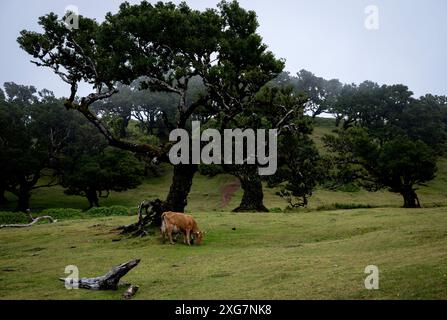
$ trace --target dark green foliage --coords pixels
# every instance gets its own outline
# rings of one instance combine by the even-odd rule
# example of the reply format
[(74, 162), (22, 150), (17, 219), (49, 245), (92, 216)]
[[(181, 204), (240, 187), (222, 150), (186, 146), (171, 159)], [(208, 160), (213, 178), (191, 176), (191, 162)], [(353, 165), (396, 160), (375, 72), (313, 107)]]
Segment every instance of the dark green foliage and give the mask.
[(443, 109), (446, 104), (444, 99), (428, 95), (419, 99), (412, 98), (413, 93), (404, 85), (381, 86), (367, 80), (358, 86), (354, 85), (345, 85), (333, 103), (332, 112), (337, 115), (337, 125), (341, 125), (337, 136), (325, 136), (325, 142), (329, 150), (336, 153), (332, 159), (335, 168), (330, 175), (335, 186), (348, 183), (356, 183), (371, 190), (387, 187), (393, 192), (400, 193), (404, 199), (404, 207), (419, 207), (420, 204), (414, 188), (431, 180), (435, 177), (436, 167), (436, 156), (442, 154), (446, 139), (446, 127), (442, 120)]
[[(90, 108), (93, 103), (109, 98), (118, 92), (116, 83), (131, 84), (141, 79), (139, 88), (153, 92), (168, 92), (176, 97), (174, 117), (152, 106), (142, 108), (143, 112), (156, 113), (156, 118), (149, 118), (150, 127), (145, 123), (140, 123), (150, 134), (154, 134), (152, 126), (159, 124), (160, 115), (166, 128), (188, 128), (189, 121), (194, 118), (206, 121), (216, 117), (224, 127), (250, 104), (261, 87), (279, 74), (284, 66), (284, 62), (275, 58), (257, 32), (258, 24), (255, 12), (245, 10), (236, 2), (220, 2), (217, 9), (208, 9), (204, 11), (193, 10), (184, 3), (176, 4), (159, 2), (155, 4), (143, 1), (135, 6), (124, 2), (116, 14), (107, 14), (105, 21), (99, 24), (92, 19), (81, 17), (79, 30), (69, 31), (55, 14), (49, 14), (40, 18), (39, 23), (43, 28), (43, 33), (22, 31), (18, 41), (22, 48), (32, 56), (36, 65), (50, 68), (71, 86), (70, 96), (65, 103), (66, 108), (78, 110), (105, 136), (109, 144), (124, 150), (136, 152), (161, 161), (168, 161), (167, 150), (169, 146), (162, 141), (162, 146), (151, 143), (133, 143), (123, 139), (129, 117), (128, 108), (108, 108), (110, 117), (101, 119)], [(182, 166), (176, 168), (167, 201), (172, 210), (183, 212), (194, 174), (197, 170), (196, 166)], [(81, 81), (92, 84), (97, 91), (80, 99), (76, 97), (78, 86)], [(191, 94), (190, 86), (198, 76), (203, 83), (205, 90), (198, 90), (198, 95)]]
[[(126, 151), (115, 149), (108, 147), (102, 136), (92, 129), (84, 128), (79, 130), (79, 134), (64, 151), (64, 156), (60, 173), (61, 179), (61, 185), (66, 188), (65, 193), (69, 195), (81, 195), (86, 197), (89, 201), (90, 207), (99, 206), (99, 198), (103, 197), (107, 197), (110, 191), (120, 192), (137, 187), (141, 182), (144, 172), (144, 167), (142, 163), (136, 159), (134, 155)], [(91, 135), (86, 134), (90, 130)]]
[(291, 87), (296, 94), (305, 94), (308, 99), (305, 106), (305, 112), (315, 120), (318, 115), (329, 111), (337, 96), (341, 90), (343, 85), (339, 80), (335, 79), (329, 80), (319, 77), (308, 71), (303, 69), (298, 72), (296, 76), (293, 76), (286, 72), (281, 73), (276, 79), (270, 83), (274, 86)]
[(339, 132), (338, 136), (327, 136), (325, 140), (330, 150), (338, 152), (335, 161), (338, 169), (337, 176), (343, 183), (356, 181), (369, 189), (389, 188), (393, 192), (400, 193), (404, 198), (404, 207), (416, 207), (420, 206), (415, 190), (415, 186), (420, 185), (433, 179), (436, 171), (436, 157), (434, 151), (421, 140), (414, 141), (405, 136), (396, 137), (383, 143), (368, 134), (365, 129), (357, 127)]
[(411, 102), (413, 93), (407, 87), (403, 85), (380, 86), (376, 83), (369, 81), (365, 81), (359, 85), (353, 84), (345, 84), (340, 91), (338, 91), (331, 101), (329, 112), (336, 116), (336, 122), (337, 126), (342, 125), (343, 130), (355, 125), (359, 125), (370, 129), (376, 131), (378, 135), (382, 135), (384, 128), (393, 125), (397, 125), (396, 119)]
[[(68, 113), (64, 110), (61, 100), (56, 99), (51, 92), (44, 90), (37, 95), (34, 87), (23, 86), (12, 83), (5, 83), (7, 101), (0, 102), (0, 146), (2, 150), (0, 154), (0, 165), (2, 169), (0, 173), (0, 189), (8, 191), (18, 197), (18, 209), (24, 211), (29, 208), (29, 200), (33, 190), (54, 184), (56, 180), (52, 171), (47, 170), (57, 167), (59, 154), (71, 133), (71, 122), (74, 113)], [(39, 180), (45, 177), (48, 183), (38, 185)]]
[(298, 133), (290, 133), (281, 138), (279, 153), (281, 160), (281, 165), (275, 178), (278, 181), (285, 181), (278, 195), (286, 199), (290, 206), (294, 208), (308, 205), (308, 199), (312, 194), (315, 187), (323, 180), (325, 167), (324, 169), (317, 149), (313, 142), (307, 135)]
[[(281, 184), (282, 188), (278, 195), (286, 199), (291, 207), (307, 206), (308, 198), (316, 186), (321, 181), (322, 171), (318, 150), (309, 136), (312, 132), (312, 120), (304, 115), (305, 108), (309, 101), (308, 97), (302, 94), (297, 94), (291, 86), (282, 87), (269, 85), (263, 88), (257, 96), (256, 109), (253, 110), (254, 118), (258, 122), (253, 124), (257, 128), (262, 127), (278, 129), (279, 134), (278, 143), (278, 169), (276, 175), (266, 178), (270, 186), (275, 186)], [(253, 118), (250, 114), (247, 119)]]
[(447, 109), (447, 100), (443, 97), (438, 97), (430, 95), (426, 95), (419, 99), (413, 100), (411, 102), (403, 111), (402, 115), (398, 117), (398, 121), (395, 125), (396, 134), (403, 133), (409, 137), (412, 141), (420, 140), (429, 146), (433, 148), (437, 155), (441, 155), (446, 148), (445, 144), (447, 137), (447, 123), (443, 121), (443, 114)]
[(24, 224), (29, 223), (29, 218), (25, 213), (19, 212), (1, 212), (0, 210), (0, 225), (3, 224)]
[(352, 183), (348, 183), (344, 184), (337, 189), (337, 191), (345, 192), (349, 193), (353, 193), (358, 192), (362, 189), (359, 186), (354, 183), (350, 182)]

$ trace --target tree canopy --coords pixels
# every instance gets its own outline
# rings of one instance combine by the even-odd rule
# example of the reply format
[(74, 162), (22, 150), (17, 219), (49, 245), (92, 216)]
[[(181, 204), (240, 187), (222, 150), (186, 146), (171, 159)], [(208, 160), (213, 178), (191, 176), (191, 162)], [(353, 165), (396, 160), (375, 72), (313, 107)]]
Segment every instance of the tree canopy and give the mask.
[[(257, 33), (258, 24), (255, 12), (245, 10), (235, 1), (231, 2), (221, 1), (217, 8), (200, 11), (191, 9), (184, 3), (178, 4), (158, 2), (154, 4), (144, 1), (136, 5), (123, 2), (117, 14), (107, 14), (104, 23), (98, 24), (95, 20), (80, 16), (78, 29), (68, 30), (53, 12), (40, 18), (39, 23), (44, 29), (43, 33), (22, 31), (18, 41), (21, 47), (32, 56), (36, 65), (50, 68), (71, 86), (71, 92), (65, 103), (66, 108), (79, 111), (104, 135), (111, 146), (146, 155), (166, 162), (170, 144), (157, 145), (133, 143), (117, 136), (91, 108), (92, 103), (109, 98), (118, 92), (118, 83), (129, 84), (141, 78), (140, 89), (171, 93), (177, 97), (175, 124), (165, 124), (176, 128), (187, 128), (187, 123), (194, 116), (204, 116), (204, 109), (209, 116), (222, 117), (225, 124), (243, 111), (263, 85), (273, 79), (283, 70), (284, 62), (274, 57)], [(174, 177), (167, 199), (168, 206), (178, 211), (184, 210), (192, 179), (198, 167), (181, 165), (174, 168)], [(187, 94), (191, 79), (200, 76), (207, 92), (188, 105)], [(93, 85), (94, 91), (86, 97), (77, 98), (78, 86), (82, 81)]]

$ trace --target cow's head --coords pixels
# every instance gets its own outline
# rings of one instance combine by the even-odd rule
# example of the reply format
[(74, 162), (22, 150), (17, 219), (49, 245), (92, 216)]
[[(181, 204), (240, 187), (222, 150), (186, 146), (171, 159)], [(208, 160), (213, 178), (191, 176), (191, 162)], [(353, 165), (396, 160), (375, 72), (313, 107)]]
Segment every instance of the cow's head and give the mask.
[(202, 231), (198, 231), (194, 233), (196, 243), (200, 245), (201, 244), (203, 240), (204, 234)]

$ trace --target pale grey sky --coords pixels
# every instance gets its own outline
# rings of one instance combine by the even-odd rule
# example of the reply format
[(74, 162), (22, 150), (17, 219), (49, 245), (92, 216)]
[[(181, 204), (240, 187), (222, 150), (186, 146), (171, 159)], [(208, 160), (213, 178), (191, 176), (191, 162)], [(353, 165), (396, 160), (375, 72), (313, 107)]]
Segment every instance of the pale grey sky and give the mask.
[[(337, 78), (346, 83), (370, 80), (383, 84), (404, 83), (418, 96), (428, 93), (447, 95), (447, 41), (447, 1), (443, 0), (247, 0), (240, 0), (241, 5), (245, 8), (255, 10), (258, 15), (260, 26), (259, 32), (276, 56), (286, 59), (286, 70), (295, 73), (304, 68), (324, 78)], [(16, 39), (21, 29), (29, 29), (38, 31), (37, 18), (51, 11), (62, 15), (67, 5), (76, 5), (82, 15), (97, 18), (100, 22), (107, 11), (115, 12), (122, 1), (117, 0), (15, 0), (0, 2), (0, 33), (1, 37), (0, 64), (0, 84), (9, 81), (49, 89), (59, 96), (69, 95), (69, 88), (49, 70), (38, 68), (29, 62), (30, 57), (18, 47)], [(368, 30), (363, 26), (366, 17), (365, 8), (369, 5), (376, 5), (379, 9), (380, 26), (378, 30)], [(193, 8), (202, 9), (216, 6), (218, 0), (191, 0), (186, 2)], [(83, 88), (84, 94), (88, 88)]]

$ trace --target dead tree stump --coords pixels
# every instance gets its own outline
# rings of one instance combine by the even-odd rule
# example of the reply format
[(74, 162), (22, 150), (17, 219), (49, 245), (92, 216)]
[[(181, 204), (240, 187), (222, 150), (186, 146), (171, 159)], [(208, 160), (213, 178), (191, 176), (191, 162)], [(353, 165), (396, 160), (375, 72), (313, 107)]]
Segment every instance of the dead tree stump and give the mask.
[[(135, 223), (129, 225), (118, 227), (117, 230), (121, 230), (121, 234), (131, 234), (135, 236), (143, 236), (147, 235), (146, 229), (150, 226), (157, 227), (161, 227), (161, 215), (166, 211), (166, 204), (162, 201), (158, 199), (152, 201), (148, 201), (148, 200), (141, 202), (138, 208), (138, 221)], [(145, 211), (146, 215), (143, 215), (143, 211)]]
[[(120, 279), (124, 276), (131, 270), (139, 264), (140, 259), (135, 259), (128, 262), (114, 267), (106, 274), (102, 276), (94, 278), (82, 278), (78, 280), (77, 286), (80, 288), (92, 290), (117, 290)], [(60, 280), (65, 282), (69, 281), (70, 285), (76, 286), (76, 282), (72, 283), (74, 279), (68, 278), (60, 278)]]

